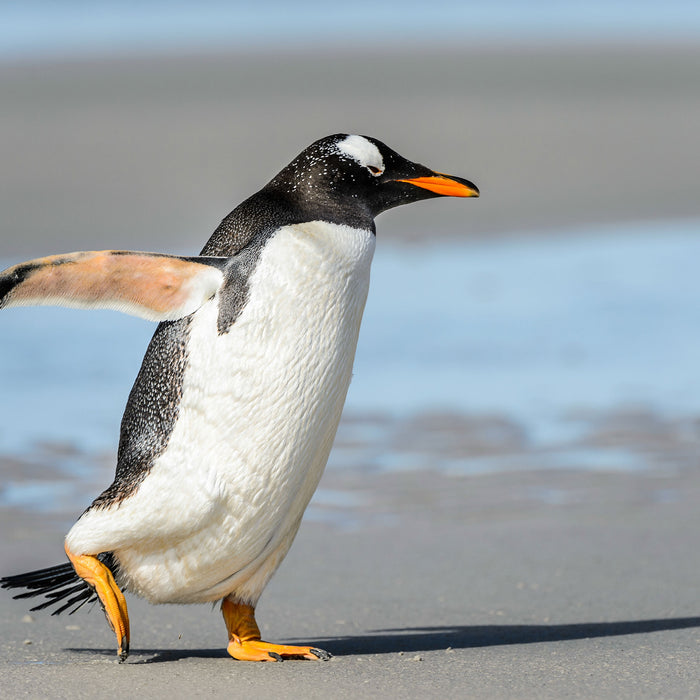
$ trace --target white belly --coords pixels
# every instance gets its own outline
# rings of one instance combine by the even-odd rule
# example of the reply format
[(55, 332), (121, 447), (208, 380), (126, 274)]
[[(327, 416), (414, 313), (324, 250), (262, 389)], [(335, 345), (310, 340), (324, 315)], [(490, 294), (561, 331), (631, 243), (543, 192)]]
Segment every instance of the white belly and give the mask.
[(131, 590), (154, 602), (197, 602), (215, 600), (233, 592), (243, 600), (254, 603), (291, 544), (305, 510), (325, 467), (349, 386), (360, 323), (368, 289), (374, 238), (373, 233), (320, 222), (284, 227), (266, 245), (250, 281), (248, 303), (227, 333), (217, 334), (218, 296), (198, 311), (191, 322), (188, 357), (177, 421), (165, 451), (159, 456), (136, 492), (116, 506), (87, 512), (68, 533), (67, 544), (74, 553), (116, 552), (122, 567), (122, 579)]

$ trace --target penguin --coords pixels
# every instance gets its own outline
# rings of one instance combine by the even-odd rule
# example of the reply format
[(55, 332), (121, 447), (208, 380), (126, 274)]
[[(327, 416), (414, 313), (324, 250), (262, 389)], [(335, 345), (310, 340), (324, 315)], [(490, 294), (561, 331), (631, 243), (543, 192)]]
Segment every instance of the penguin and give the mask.
[(293, 646), (262, 641), (254, 610), (264, 588), (287, 553), (326, 465), (348, 390), (375, 246), (375, 216), (393, 207), (439, 196), (479, 197), (479, 189), (469, 180), (437, 172), (408, 160), (373, 137), (337, 133), (314, 142), (262, 188), (224, 218), (197, 257), (113, 250), (54, 255), (19, 264), (0, 273), (0, 309), (35, 304), (112, 309), (158, 322), (122, 415), (115, 478), (81, 515), (65, 537), (66, 564), (0, 579), (3, 589), (27, 589), (15, 598), (46, 597), (32, 611), (58, 605), (53, 614), (76, 609), (97, 598), (116, 637), (119, 662), (129, 654), (130, 632), (125, 590), (153, 604), (220, 602), (228, 636), (227, 652), (237, 660), (329, 659), (330, 653), (310, 646)]

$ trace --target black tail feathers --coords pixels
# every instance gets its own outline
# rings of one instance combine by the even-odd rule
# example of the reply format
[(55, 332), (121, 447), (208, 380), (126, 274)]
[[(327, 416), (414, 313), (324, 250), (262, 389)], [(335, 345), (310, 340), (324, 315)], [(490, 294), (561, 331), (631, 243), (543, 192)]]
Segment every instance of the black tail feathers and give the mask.
[[(72, 614), (87, 603), (98, 599), (93, 588), (76, 574), (70, 562), (60, 565), (21, 574), (0, 578), (0, 588), (7, 589), (28, 589), (25, 593), (14, 594), (13, 599), (25, 599), (42, 596), (47, 599), (29, 610), (37, 611), (49, 608), (53, 605), (62, 604), (51, 613), (57, 615), (71, 608), (68, 614)], [(98, 557), (110, 570), (114, 571), (114, 560), (111, 553), (101, 553)]]

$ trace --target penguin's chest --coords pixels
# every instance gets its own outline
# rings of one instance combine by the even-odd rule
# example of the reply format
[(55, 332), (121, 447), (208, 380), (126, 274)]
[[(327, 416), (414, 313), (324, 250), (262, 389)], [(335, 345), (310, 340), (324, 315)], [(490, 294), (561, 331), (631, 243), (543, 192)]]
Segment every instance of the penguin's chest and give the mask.
[(148, 535), (119, 552), (126, 569), (131, 569), (132, 587), (138, 589), (138, 565), (167, 547), (176, 566), (172, 577), (193, 592), (226, 588), (226, 578), (252, 572), (272, 554), (281, 560), (289, 546), (328, 459), (349, 384), (362, 313), (367, 294), (375, 238), (371, 232), (316, 222), (283, 228), (267, 242), (247, 283), (247, 298), (239, 315), (224, 333), (216, 324), (225, 299), (215, 298), (196, 313), (189, 327), (187, 362), (177, 420), (164, 452), (158, 458), (134, 498), (149, 512)]
[(245, 493), (248, 501), (263, 493), (271, 506), (296, 496), (310, 475), (317, 482), (336, 429), (350, 380), (362, 313), (366, 301), (374, 239), (371, 233), (327, 224), (308, 224), (281, 229), (267, 244), (247, 285), (247, 299), (237, 320), (224, 333), (216, 326), (222, 299), (215, 300), (193, 320), (188, 345), (188, 367), (184, 378), (180, 416), (167, 451), (180, 449), (189, 454), (195, 441), (202, 470), (217, 483), (216, 494), (235, 500)]

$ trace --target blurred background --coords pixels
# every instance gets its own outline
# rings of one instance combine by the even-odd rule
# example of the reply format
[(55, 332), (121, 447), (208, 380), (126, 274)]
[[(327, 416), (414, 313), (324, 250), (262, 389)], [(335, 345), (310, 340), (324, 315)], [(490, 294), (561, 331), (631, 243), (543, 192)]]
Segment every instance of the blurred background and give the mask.
[[(483, 197), (476, 201), (433, 200), (380, 216), (373, 279), (347, 408), (327, 475), (309, 516), (350, 528), (369, 497), (352, 475), (416, 472), (464, 478), (480, 475), (542, 474), (518, 498), (561, 505), (586, 497), (587, 482), (552, 487), (553, 474), (654, 476), (648, 498), (683, 499), (677, 476), (696, 468), (700, 430), (700, 277), (697, 272), (700, 255), (700, 5), (689, 0), (660, 3), (627, 1), (355, 2), (350, 6), (321, 2), (27, 2), (0, 5), (0, 257), (4, 266), (38, 255), (83, 249), (118, 248), (196, 254), (223, 216), (261, 186), (310, 142), (336, 131), (376, 136), (408, 158), (477, 182)], [(153, 327), (110, 312), (89, 313), (51, 309), (11, 309), (0, 316), (0, 452), (4, 466), (0, 502), (6, 509), (78, 512), (111, 479), (120, 415)]]

